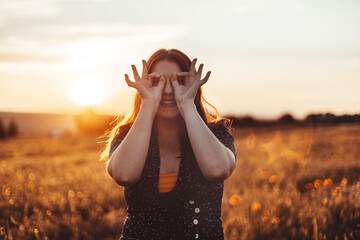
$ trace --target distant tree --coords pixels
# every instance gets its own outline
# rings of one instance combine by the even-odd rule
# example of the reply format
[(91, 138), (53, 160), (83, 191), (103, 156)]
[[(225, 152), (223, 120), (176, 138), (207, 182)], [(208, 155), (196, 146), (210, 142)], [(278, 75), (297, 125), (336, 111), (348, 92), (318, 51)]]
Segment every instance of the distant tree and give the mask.
[(12, 118), (9, 124), (8, 131), (8, 133), (7, 133), (9, 137), (16, 136), (18, 133), (18, 127), (16, 121), (13, 119)]
[(256, 124), (256, 120), (254, 120), (254, 118), (250, 116), (246, 116), (244, 117), (243, 117), (241, 121), (242, 121), (243, 124), (252, 126)]
[(2, 119), (0, 117), (0, 139), (5, 139), (6, 137), (6, 133), (3, 123)]
[(286, 114), (284, 115), (278, 119), (278, 123), (283, 124), (294, 124), (296, 122), (292, 115), (290, 114)]

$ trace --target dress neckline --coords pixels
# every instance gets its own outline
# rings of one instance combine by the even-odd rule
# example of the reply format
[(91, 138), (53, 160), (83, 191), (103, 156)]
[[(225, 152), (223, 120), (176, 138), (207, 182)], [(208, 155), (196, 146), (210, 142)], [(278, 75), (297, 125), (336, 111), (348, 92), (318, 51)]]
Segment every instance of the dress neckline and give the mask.
[[(164, 174), (160, 174), (160, 151), (158, 139), (156, 137), (155, 142), (156, 160), (156, 173), (155, 175), (157, 180), (155, 182), (156, 192), (158, 192), (159, 186), (159, 182), (158, 180), (160, 176), (164, 176)], [(163, 195), (171, 194), (176, 193), (182, 181), (181, 179), (182, 179), (183, 164), (184, 160), (182, 157), (179, 164), (179, 168), (177, 173), (171, 173), (174, 175), (176, 174), (177, 176), (176, 182), (175, 185), (171, 191), (166, 193), (160, 193)], [(166, 177), (169, 174), (165, 174)]]
[(174, 176), (178, 175), (178, 172), (175, 173), (164, 174), (160, 174), (159, 172), (159, 176), (165, 177), (170, 176)]

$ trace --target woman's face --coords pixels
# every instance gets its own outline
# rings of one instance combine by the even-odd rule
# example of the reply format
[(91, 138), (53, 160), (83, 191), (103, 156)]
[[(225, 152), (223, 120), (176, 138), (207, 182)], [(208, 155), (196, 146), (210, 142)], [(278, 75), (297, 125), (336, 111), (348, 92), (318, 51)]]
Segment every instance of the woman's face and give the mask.
[(176, 102), (174, 96), (174, 91), (170, 81), (171, 81), (171, 77), (174, 71), (175, 72), (182, 72), (181, 68), (180, 67), (176, 62), (165, 60), (160, 60), (154, 64), (153, 69), (152, 67), (152, 72), (163, 73), (165, 78), (165, 85), (163, 91), (162, 98), (157, 111), (156, 116), (157, 117), (159, 118), (172, 119), (179, 117), (180, 113), (176, 104)]

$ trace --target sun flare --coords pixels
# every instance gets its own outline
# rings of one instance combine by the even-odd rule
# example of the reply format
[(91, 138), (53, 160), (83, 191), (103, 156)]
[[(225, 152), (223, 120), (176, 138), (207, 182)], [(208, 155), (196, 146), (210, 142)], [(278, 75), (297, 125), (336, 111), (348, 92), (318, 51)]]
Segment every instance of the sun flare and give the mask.
[(104, 101), (106, 97), (106, 91), (101, 81), (95, 78), (87, 77), (86, 78), (82, 78), (75, 80), (69, 85), (68, 94), (69, 99), (75, 104), (79, 106), (90, 106), (99, 105), (104, 102)]

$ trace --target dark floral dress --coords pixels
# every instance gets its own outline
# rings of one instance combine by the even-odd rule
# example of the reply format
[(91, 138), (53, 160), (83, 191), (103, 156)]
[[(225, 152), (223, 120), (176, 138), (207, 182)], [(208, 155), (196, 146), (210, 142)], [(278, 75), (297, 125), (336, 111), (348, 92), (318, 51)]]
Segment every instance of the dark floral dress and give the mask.
[[(177, 181), (173, 190), (167, 193), (159, 193), (158, 188), (160, 165), (159, 145), (156, 138), (152, 138), (150, 142), (149, 150), (144, 168), (139, 181), (133, 185), (124, 187), (125, 198), (128, 205), (127, 212), (128, 215), (124, 223), (121, 240), (182, 240), (193, 239), (220, 240), (224, 239), (222, 223), (220, 217), (224, 183), (220, 182), (216, 183), (208, 181), (202, 175), (192, 151), (181, 159), (179, 169)], [(217, 138), (236, 155), (234, 144), (234, 140), (223, 121), (217, 123), (208, 125), (210, 129)], [(111, 144), (110, 156), (114, 151), (128, 132), (129, 128), (123, 127), (115, 137)]]

